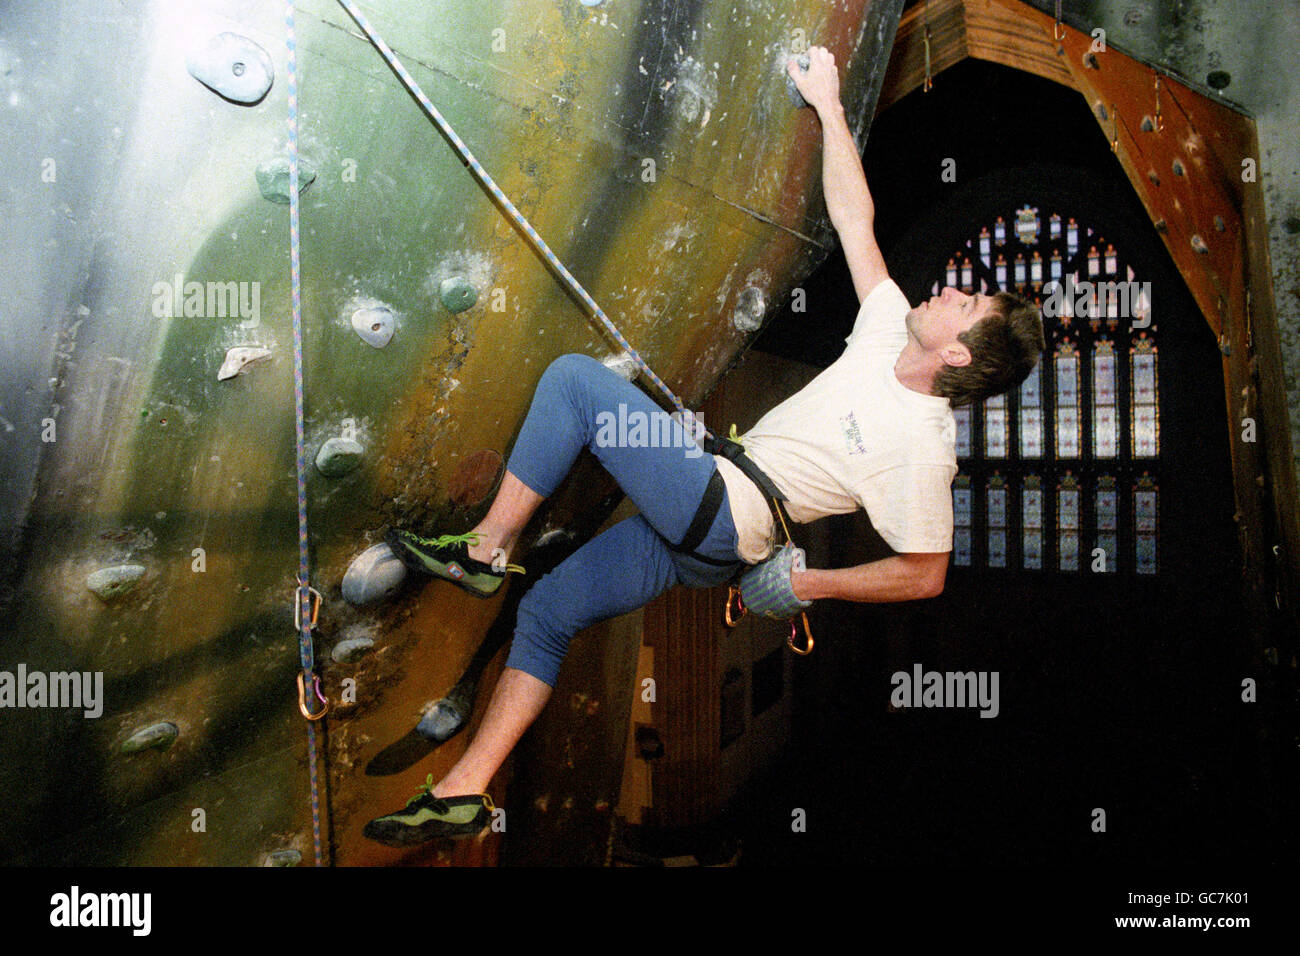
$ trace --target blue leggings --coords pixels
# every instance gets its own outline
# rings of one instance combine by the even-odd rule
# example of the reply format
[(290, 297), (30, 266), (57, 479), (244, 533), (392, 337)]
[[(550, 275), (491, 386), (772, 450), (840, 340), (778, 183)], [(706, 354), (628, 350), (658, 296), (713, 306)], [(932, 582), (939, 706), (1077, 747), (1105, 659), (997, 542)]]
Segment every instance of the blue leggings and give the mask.
[[(684, 538), (715, 468), (713, 456), (701, 451), (680, 423), (671, 420), (649, 397), (596, 360), (585, 355), (569, 354), (556, 359), (544, 372), (508, 463), (508, 470), (536, 493), (550, 497), (567, 474), (583, 447), (589, 448), (641, 511), (600, 534), (535, 583), (520, 602), (514, 638), (507, 664), (554, 686), (572, 635), (588, 626), (641, 607), (674, 584), (708, 588), (728, 581), (742, 564), (737, 554), (738, 537), (726, 495), (697, 553), (728, 564), (715, 566), (669, 549)], [(639, 421), (651, 423), (638, 431)]]

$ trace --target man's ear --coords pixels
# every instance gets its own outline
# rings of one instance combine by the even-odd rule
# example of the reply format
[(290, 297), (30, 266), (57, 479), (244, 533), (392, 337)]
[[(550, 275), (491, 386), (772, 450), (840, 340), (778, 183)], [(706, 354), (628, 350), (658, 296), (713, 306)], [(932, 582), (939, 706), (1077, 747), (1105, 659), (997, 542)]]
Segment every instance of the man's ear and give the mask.
[(952, 367), (963, 367), (969, 365), (972, 359), (969, 349), (963, 344), (959, 342), (955, 342), (940, 349), (940, 356), (945, 365)]

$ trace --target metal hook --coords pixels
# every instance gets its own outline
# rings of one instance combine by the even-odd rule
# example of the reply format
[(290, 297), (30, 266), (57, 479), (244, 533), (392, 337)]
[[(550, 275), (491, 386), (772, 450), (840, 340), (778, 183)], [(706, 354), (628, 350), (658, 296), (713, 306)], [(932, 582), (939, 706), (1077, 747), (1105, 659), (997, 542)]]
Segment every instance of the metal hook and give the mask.
[(1112, 118), (1111, 116), (1113, 127), (1111, 141), (1112, 153), (1117, 152), (1119, 123), (1118, 112), (1116, 104), (1113, 101), (1111, 107)]
[(802, 621), (806, 640), (803, 648), (798, 647), (795, 642), (797, 631), (795, 620), (791, 619), (791, 631), (787, 639), (787, 645), (796, 655), (807, 656), (813, 652), (814, 643), (807, 617), (805, 612), (801, 612), (800, 617)]
[(931, 52), (930, 35), (930, 28), (927, 22), (924, 31), (924, 46), (925, 68), (925, 76), (923, 86), (923, 92), (929, 92), (932, 88)]
[(319, 713), (312, 714), (308, 708), (306, 698), (306, 692), (303, 673), (300, 671), (297, 676), (298, 696), (298, 703), (300, 711), (304, 718), (313, 722), (320, 720), (329, 712), (330, 708), (328, 701), (321, 692), (319, 676), (313, 675), (313, 688), (315, 695), (323, 706)]
[[(727, 627), (732, 628), (738, 625), (747, 612), (742, 600), (740, 588), (730, 585), (725, 606), (724, 620)], [(734, 598), (739, 612), (737, 616), (733, 618), (732, 613), (732, 602)]]
[(1065, 33), (1062, 23), (1062, 0), (1056, 0), (1055, 9), (1054, 36), (1055, 40), (1059, 42), (1065, 38)]
[(1154, 119), (1156, 132), (1162, 132), (1164, 127), (1162, 118), (1160, 100), (1160, 75), (1155, 72), (1154, 77), (1155, 103), (1155, 110)]
[(306, 629), (314, 629), (316, 625), (318, 614), (322, 599), (320, 593), (308, 585), (301, 585), (294, 591), (294, 626), (296, 631), (303, 630), (301, 615), (302, 607), (302, 593), (304, 586), (307, 592), (308, 598), (311, 603), (309, 622)]

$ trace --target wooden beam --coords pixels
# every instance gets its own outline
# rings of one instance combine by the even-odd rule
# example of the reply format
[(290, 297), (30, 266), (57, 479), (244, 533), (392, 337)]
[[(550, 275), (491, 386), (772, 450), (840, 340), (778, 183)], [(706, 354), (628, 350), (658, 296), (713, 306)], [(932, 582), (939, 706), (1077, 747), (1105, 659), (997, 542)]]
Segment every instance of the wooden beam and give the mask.
[(971, 57), (1024, 71), (1067, 86), (1073, 86), (1071, 72), (1062, 60), (1055, 43), (1032, 22), (1023, 17), (1019, 10), (991, 0), (967, 0), (964, 4), (968, 50)]
[(926, 26), (929, 26), (930, 68), (931, 78), (967, 57), (964, 0), (925, 0), (905, 13), (900, 22), (876, 109), (877, 115), (890, 105), (924, 84), (926, 78), (925, 49)]

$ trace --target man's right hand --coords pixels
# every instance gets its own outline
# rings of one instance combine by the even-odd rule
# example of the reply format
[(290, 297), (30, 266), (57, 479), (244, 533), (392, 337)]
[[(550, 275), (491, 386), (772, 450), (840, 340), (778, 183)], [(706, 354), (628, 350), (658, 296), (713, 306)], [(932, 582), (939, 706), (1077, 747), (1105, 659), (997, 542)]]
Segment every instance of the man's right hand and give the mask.
[(787, 64), (787, 70), (803, 98), (823, 116), (825, 109), (842, 110), (839, 94), (839, 78), (833, 55), (826, 47), (814, 46), (808, 49), (809, 66), (806, 72), (800, 69), (797, 58), (791, 58)]

